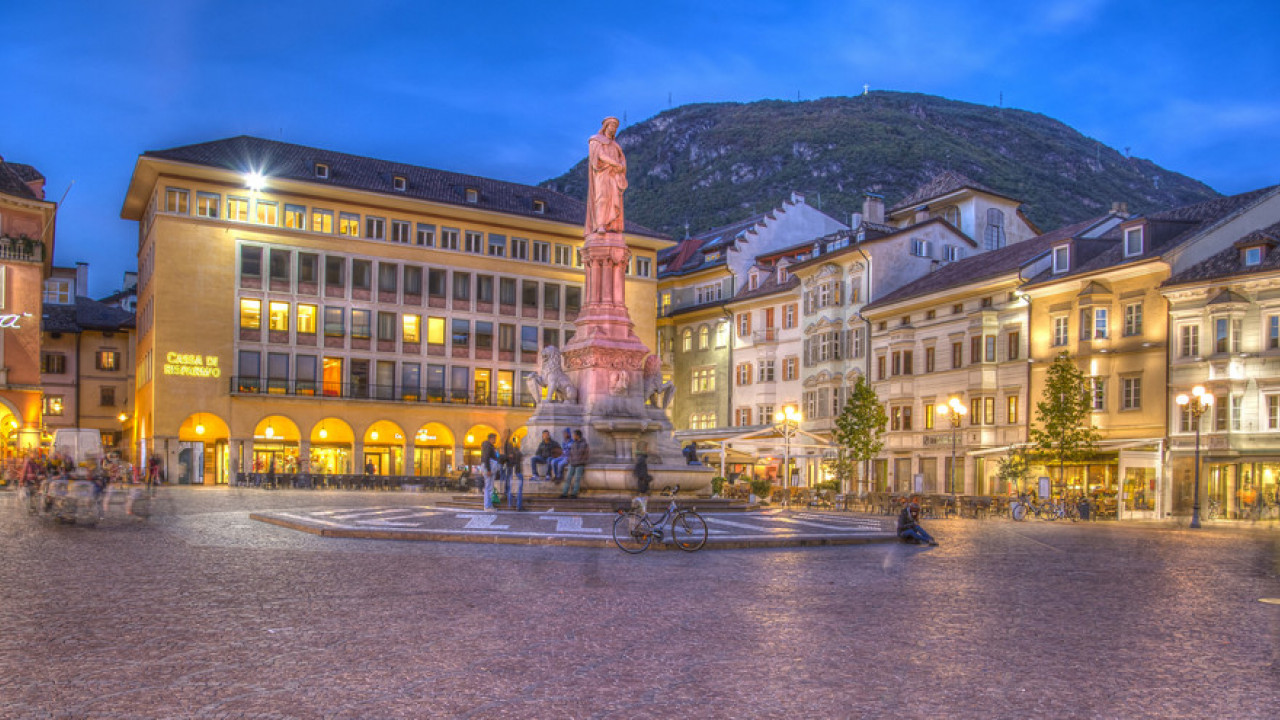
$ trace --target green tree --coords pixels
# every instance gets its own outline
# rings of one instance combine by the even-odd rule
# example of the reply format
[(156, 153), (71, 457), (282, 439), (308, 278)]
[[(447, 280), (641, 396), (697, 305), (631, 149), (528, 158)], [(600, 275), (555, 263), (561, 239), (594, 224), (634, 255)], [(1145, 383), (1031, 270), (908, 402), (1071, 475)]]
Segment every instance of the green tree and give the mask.
[(851, 390), (840, 415), (836, 417), (833, 435), (836, 445), (836, 456), (828, 461), (828, 466), (843, 483), (851, 480), (858, 464), (863, 464), (863, 478), (868, 477), (866, 465), (883, 447), (882, 435), (889, 420), (883, 405), (864, 377), (860, 375)]
[(1021, 451), (1013, 451), (1008, 455), (1000, 458), (997, 462), (997, 478), (1003, 485), (1013, 487), (1015, 493), (1021, 493), (1023, 484), (1027, 478), (1029, 469), (1025, 454)]
[(1047, 370), (1042, 399), (1036, 403), (1036, 423), (1030, 430), (1030, 441), (1049, 461), (1056, 461), (1059, 468), (1059, 482), (1065, 481), (1065, 462), (1083, 460), (1092, 453), (1099, 436), (1090, 419), (1092, 406), (1087, 378), (1066, 352), (1061, 352)]

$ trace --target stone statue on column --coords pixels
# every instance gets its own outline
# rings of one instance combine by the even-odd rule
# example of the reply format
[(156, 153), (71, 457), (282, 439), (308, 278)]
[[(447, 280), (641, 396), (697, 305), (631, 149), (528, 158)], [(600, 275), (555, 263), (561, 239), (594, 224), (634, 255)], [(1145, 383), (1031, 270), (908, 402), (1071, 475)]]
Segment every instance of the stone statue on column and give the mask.
[(620, 122), (613, 116), (603, 119), (601, 130), (589, 139), (588, 173), (588, 196), (586, 212), (585, 231), (587, 236), (624, 232), (623, 194), (628, 186), (626, 175), (626, 158), (615, 138)]
[[(635, 491), (634, 469), (637, 446), (646, 448), (648, 468), (658, 488), (678, 484), (685, 492), (709, 493), (712, 472), (704, 467), (692, 468), (683, 461), (666, 410), (675, 388), (661, 379), (660, 362), (635, 333), (626, 300), (626, 269), (632, 253), (626, 238), (623, 195), (628, 186), (625, 155), (615, 138), (620, 123), (614, 116), (603, 119), (600, 131), (588, 140), (588, 181), (582, 250), (583, 302), (575, 322), (576, 332), (557, 359), (553, 348), (544, 348), (542, 372), (530, 379), (532, 394), (540, 394), (542, 382), (549, 388), (546, 400), (538, 403), (527, 425), (526, 452), (532, 454), (543, 429), (557, 435), (566, 428), (581, 429), (592, 452), (583, 487), (592, 492)], [(563, 387), (563, 393), (552, 390), (553, 386)]]

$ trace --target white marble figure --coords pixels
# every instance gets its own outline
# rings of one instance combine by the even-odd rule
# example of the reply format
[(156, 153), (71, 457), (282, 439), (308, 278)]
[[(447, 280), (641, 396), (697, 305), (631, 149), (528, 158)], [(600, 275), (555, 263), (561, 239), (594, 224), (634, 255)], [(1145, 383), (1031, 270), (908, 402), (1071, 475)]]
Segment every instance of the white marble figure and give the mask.
[(546, 403), (578, 403), (578, 390), (564, 370), (562, 357), (558, 348), (554, 346), (545, 346), (540, 354), (541, 361), (539, 372), (532, 374), (529, 378), (530, 392), (538, 403), (543, 388), (547, 390)]

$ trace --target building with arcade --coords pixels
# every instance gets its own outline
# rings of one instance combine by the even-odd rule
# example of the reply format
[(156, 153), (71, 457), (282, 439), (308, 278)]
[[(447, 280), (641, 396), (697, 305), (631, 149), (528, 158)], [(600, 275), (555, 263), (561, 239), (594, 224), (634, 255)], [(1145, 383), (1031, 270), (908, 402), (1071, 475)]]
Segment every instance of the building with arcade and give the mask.
[[(243, 136), (141, 154), (137, 159), (121, 216), (139, 222), (135, 414), (132, 440), (139, 458), (159, 455), (178, 482), (221, 483), (252, 469), (336, 474), (359, 473), (369, 466), (379, 475), (441, 476), (475, 460), (488, 432), (522, 434), (533, 405), (531, 382), (545, 346), (563, 346), (573, 335), (584, 284), (580, 252), (585, 207), (581, 201), (541, 188)], [(637, 336), (655, 348), (655, 254), (672, 242), (658, 233), (628, 223), (625, 238), (631, 254), (625, 294)]]

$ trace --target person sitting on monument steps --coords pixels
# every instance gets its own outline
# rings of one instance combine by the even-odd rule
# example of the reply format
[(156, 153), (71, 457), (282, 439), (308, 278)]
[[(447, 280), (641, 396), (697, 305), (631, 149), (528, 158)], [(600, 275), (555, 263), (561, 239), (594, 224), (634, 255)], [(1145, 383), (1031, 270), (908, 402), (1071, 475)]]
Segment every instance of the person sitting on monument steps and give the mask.
[(562, 489), (561, 497), (577, 498), (579, 493), (586, 465), (589, 460), (589, 447), (584, 438), (581, 430), (574, 430), (572, 438), (573, 442), (568, 454), (568, 471)]
[(563, 439), (561, 442), (562, 453), (558, 456), (552, 459), (550, 464), (551, 474), (559, 481), (564, 481), (565, 471), (569, 463), (569, 454), (574, 441), (570, 430), (566, 428), (563, 432)]
[[(552, 459), (559, 456), (562, 451), (560, 444), (555, 441), (548, 430), (543, 430), (541, 440), (531, 461), (531, 472), (534, 477), (550, 476), (550, 463)], [(544, 465), (544, 473), (538, 473), (538, 464)]]
[(698, 448), (695, 440), (691, 442), (681, 450), (686, 461), (687, 465), (700, 465), (701, 463), (697, 455)]
[(897, 525), (897, 534), (903, 542), (914, 544), (926, 544), (935, 547), (938, 543), (919, 525), (920, 505), (916, 502), (912, 501), (905, 504), (898, 518)]
[(496, 447), (497, 434), (492, 432), (487, 435), (486, 440), (482, 443), (480, 464), (482, 475), (484, 479), (483, 494), (484, 510), (494, 510), (492, 498), (494, 490), (495, 477), (501, 464)]

